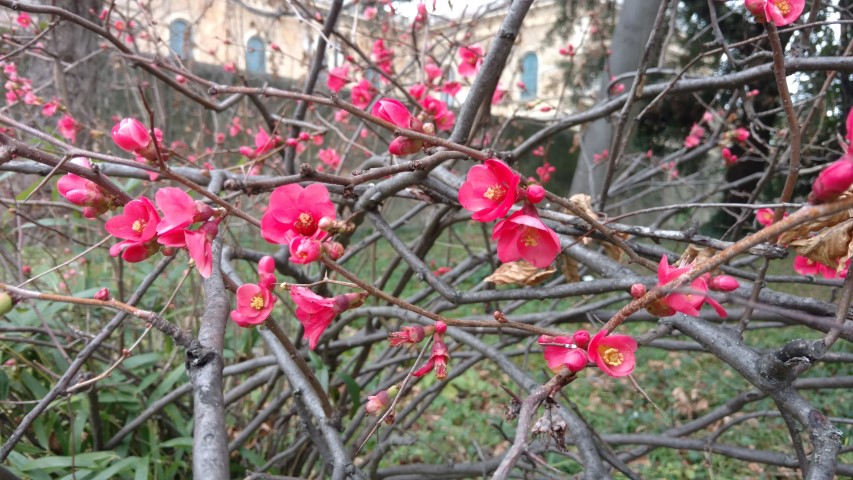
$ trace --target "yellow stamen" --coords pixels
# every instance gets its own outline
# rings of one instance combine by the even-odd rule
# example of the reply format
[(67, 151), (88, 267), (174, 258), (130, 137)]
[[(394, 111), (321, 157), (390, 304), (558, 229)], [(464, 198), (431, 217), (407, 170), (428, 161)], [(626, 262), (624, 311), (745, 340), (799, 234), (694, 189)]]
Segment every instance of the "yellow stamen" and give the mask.
[(521, 240), (525, 247), (534, 247), (538, 245), (537, 241), (534, 234), (533, 229), (528, 228), (522, 236)]
[(313, 221), (313, 218), (311, 214), (306, 212), (304, 212), (299, 215), (297, 223), (301, 226), (306, 227), (311, 225)]
[(787, 1), (789, 0), (775, 0), (773, 3), (782, 14), (782, 15), (786, 15), (791, 11), (791, 7), (789, 2)]
[(495, 184), (487, 189), (484, 193), (483, 196), (488, 199), (496, 202), (503, 200), (506, 195), (507, 191), (506, 187), (499, 184)]
[(601, 356), (602, 360), (608, 365), (613, 367), (618, 366), (622, 364), (624, 360), (623, 354), (614, 348), (607, 348)]
[(265, 302), (262, 295), (258, 294), (258, 295), (254, 296), (251, 301), (250, 303), (250, 307), (256, 310), (260, 310), (264, 308), (265, 304)]
[(145, 228), (146, 224), (147, 223), (142, 220), (135, 220), (132, 226), (132, 230), (137, 234), (141, 234)]

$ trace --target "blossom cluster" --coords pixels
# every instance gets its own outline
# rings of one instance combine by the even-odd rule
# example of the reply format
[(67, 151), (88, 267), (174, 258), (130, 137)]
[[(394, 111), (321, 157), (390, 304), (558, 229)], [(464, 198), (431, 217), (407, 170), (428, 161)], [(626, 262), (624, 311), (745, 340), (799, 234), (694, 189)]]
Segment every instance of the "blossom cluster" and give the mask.
[(505, 217), (515, 202), (520, 200), (523, 204), (521, 208), (496, 224), (493, 229), (492, 239), (497, 241), (498, 258), (505, 263), (522, 259), (538, 268), (545, 268), (552, 263), (561, 249), (559, 237), (541, 221), (535, 205), (545, 197), (545, 190), (539, 185), (531, 182), (521, 187), (521, 177), (502, 161), (488, 158), (483, 164), (472, 167), (458, 193), (459, 200), (463, 207), (473, 213), (472, 219), (481, 222), (489, 222)]
[[(671, 316), (678, 312), (692, 316), (698, 316), (700, 307), (705, 304), (710, 305), (720, 317), (725, 318), (727, 314), (726, 310), (708, 294), (708, 290), (726, 292), (733, 291), (739, 288), (739, 282), (733, 277), (726, 275), (720, 275), (712, 276), (707, 273), (692, 281), (684, 291), (676, 291), (668, 294), (645, 306), (646, 310), (653, 315), (660, 317)], [(662, 287), (674, 282), (680, 277), (690, 271), (692, 264), (683, 265), (674, 269), (664, 254), (661, 259), (657, 272), (658, 280), (657, 286)], [(631, 295), (635, 298), (640, 298), (646, 294), (646, 287), (642, 284), (633, 284), (630, 290)]]
[(565, 368), (574, 373), (578, 372), (586, 368), (591, 360), (602, 372), (614, 377), (625, 376), (631, 374), (635, 366), (635, 358), (634, 353), (637, 348), (637, 343), (631, 336), (615, 334), (610, 336), (606, 330), (602, 330), (593, 337), (585, 330), (579, 330), (571, 336), (555, 336), (543, 335), (539, 337), (538, 342), (544, 349), (544, 357), (549, 368), (556, 373)]
[(312, 184), (304, 188), (297, 184), (289, 184), (276, 188), (271, 194), (268, 207), (261, 220), (261, 234), (264, 239), (271, 243), (289, 246), (291, 263), (307, 264), (318, 260), (324, 252), (335, 260), (343, 256), (343, 247), (340, 243), (329, 241), (330, 232), (336, 225), (336, 213), (334, 204), (330, 201), (328, 189), (323, 184)]
[[(221, 211), (215, 210), (201, 201), (195, 201), (185, 192), (179, 188), (165, 187), (158, 190), (155, 194), (155, 203), (143, 195), (125, 204), (121, 214), (115, 215), (106, 221), (105, 228), (107, 232), (123, 241), (110, 247), (110, 255), (115, 256), (121, 255), (124, 260), (131, 262), (140, 262), (161, 251), (165, 254), (173, 254), (176, 249), (186, 249), (203, 277), (208, 278), (212, 271), (212, 261), (211, 246), (218, 232), (218, 227), (223, 218)], [(189, 227), (200, 223), (199, 227), (193, 230)], [(158, 213), (157, 206), (163, 214)]]

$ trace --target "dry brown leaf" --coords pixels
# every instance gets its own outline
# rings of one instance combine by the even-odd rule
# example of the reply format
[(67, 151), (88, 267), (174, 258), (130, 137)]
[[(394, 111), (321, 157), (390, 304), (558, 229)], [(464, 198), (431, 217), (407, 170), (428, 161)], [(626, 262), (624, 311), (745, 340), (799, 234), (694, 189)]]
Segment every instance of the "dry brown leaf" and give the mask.
[(846, 210), (835, 214), (829, 217), (800, 225), (791, 230), (787, 231), (779, 236), (778, 243), (784, 245), (790, 244), (795, 240), (807, 238), (810, 233), (818, 231), (825, 228), (832, 227), (853, 218), (853, 210)]
[(571, 196), (569, 200), (575, 205), (586, 213), (594, 219), (598, 219), (599, 215), (594, 211), (592, 204), (592, 197), (587, 194), (576, 194)]
[(713, 256), (716, 252), (716, 250), (710, 247), (699, 247), (695, 245), (689, 244), (677, 263), (679, 265), (686, 265), (697, 261), (701, 262)]
[(836, 265), (839, 258), (844, 258), (845, 263), (851, 252), (851, 240), (853, 240), (853, 231), (850, 230), (853, 225), (853, 220), (849, 220), (844, 222), (823, 230), (815, 236), (790, 242), (790, 246), (794, 248), (798, 255), (804, 256), (812, 260), (825, 265)]
[(498, 285), (509, 285), (509, 284), (530, 286), (539, 284), (545, 281), (557, 270), (553, 268), (541, 270), (524, 261), (512, 262), (502, 264), (490, 275), (483, 280)]
[(569, 283), (574, 283), (580, 281), (579, 270), (579, 266), (577, 261), (565, 254), (560, 254), (560, 268), (563, 275)]

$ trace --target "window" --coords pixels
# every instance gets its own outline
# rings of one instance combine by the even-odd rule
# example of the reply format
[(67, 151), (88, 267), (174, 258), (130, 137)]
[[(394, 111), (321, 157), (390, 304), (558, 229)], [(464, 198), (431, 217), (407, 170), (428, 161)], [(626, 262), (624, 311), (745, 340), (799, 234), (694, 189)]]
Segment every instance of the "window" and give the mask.
[(246, 52), (246, 70), (249, 75), (259, 76), (266, 74), (266, 53), (264, 40), (257, 36), (253, 36), (247, 41)]
[(182, 19), (178, 19), (171, 22), (169, 26), (169, 47), (172, 53), (181, 59), (186, 60), (192, 58), (192, 48), (191, 27), (190, 23)]
[(525, 100), (532, 99), (538, 95), (538, 59), (535, 53), (529, 52), (522, 57), (521, 65), (522, 69), (521, 75), (521, 79), (525, 86), (525, 90), (521, 92), (520, 99)]

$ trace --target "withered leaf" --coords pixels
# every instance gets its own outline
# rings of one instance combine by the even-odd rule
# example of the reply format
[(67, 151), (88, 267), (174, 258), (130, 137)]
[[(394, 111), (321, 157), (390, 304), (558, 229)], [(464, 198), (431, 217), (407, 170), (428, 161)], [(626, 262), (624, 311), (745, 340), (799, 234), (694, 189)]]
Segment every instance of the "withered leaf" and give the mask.
[(521, 261), (505, 263), (501, 265), (490, 275), (483, 280), (498, 285), (509, 285), (509, 284), (530, 286), (539, 284), (545, 281), (555, 273), (556, 269), (552, 268), (541, 270), (522, 260)]
[(815, 232), (825, 228), (834, 226), (853, 218), (853, 211), (847, 210), (836, 213), (829, 217), (820, 219), (816, 221), (806, 223), (798, 226), (791, 230), (787, 231), (779, 236), (778, 243), (785, 245), (789, 244), (798, 239), (802, 239), (808, 236), (811, 232)]
[(845, 263), (850, 254), (851, 247), (850, 245), (853, 238), (853, 220), (846, 221), (825, 229), (814, 236), (807, 238), (792, 241), (789, 245), (794, 248), (797, 253), (819, 263), (829, 266), (836, 265), (841, 257)]
[(564, 254), (560, 254), (560, 268), (563, 275), (569, 283), (580, 282), (579, 267), (578, 262), (574, 259)]

